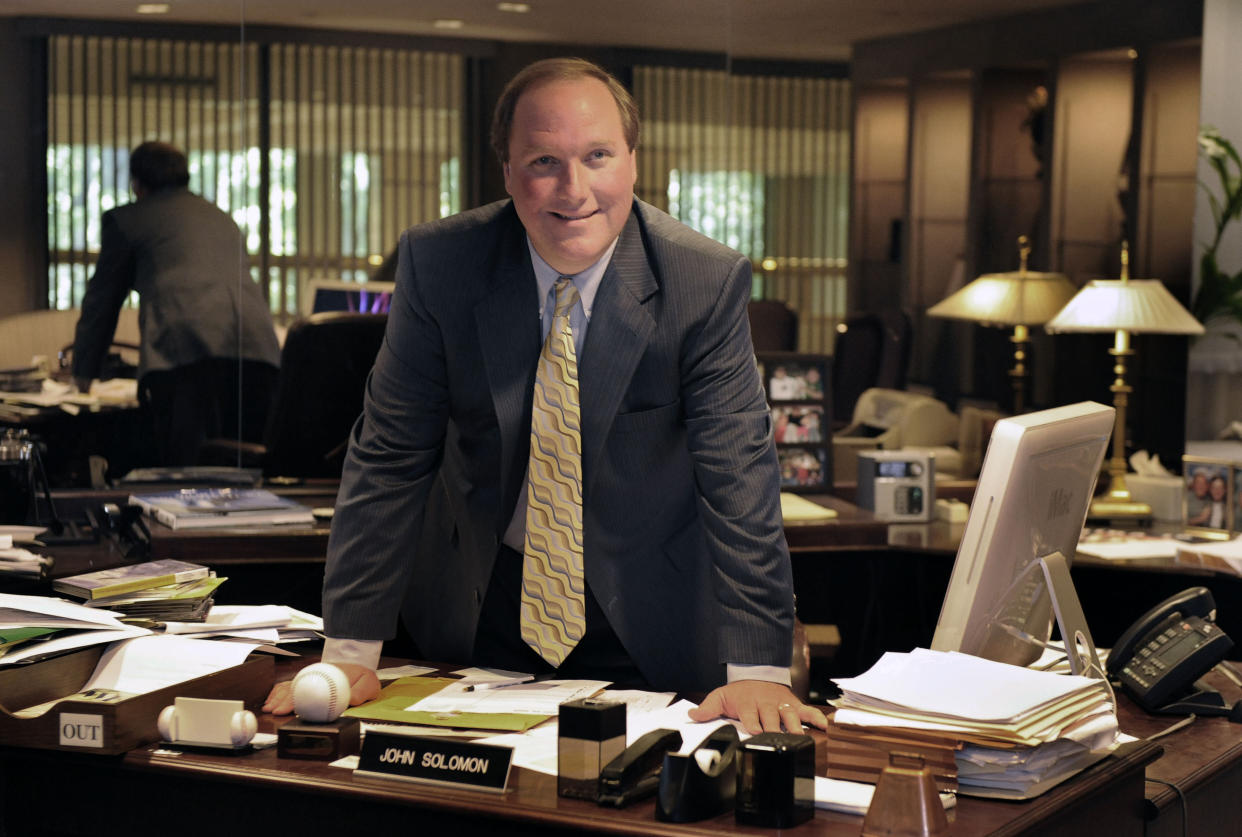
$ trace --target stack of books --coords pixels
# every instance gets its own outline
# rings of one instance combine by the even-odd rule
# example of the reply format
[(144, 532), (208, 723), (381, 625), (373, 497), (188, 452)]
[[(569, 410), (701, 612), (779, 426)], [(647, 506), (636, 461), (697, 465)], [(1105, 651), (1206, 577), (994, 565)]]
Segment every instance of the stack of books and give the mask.
[(146, 515), (173, 529), (289, 524), (310, 524), (314, 522), (312, 510), (308, 507), (264, 489), (246, 488), (188, 488), (152, 493), (130, 495), (129, 502), (140, 507)]
[(228, 579), (211, 574), (204, 578), (143, 589), (118, 595), (94, 599), (84, 602), (87, 606), (105, 609), (121, 613), (131, 620), (147, 620), (157, 622), (203, 622), (213, 607), (215, 590)]
[(53, 589), (82, 600), (88, 606), (121, 613), (130, 620), (171, 621), (203, 621), (211, 609), (214, 591), (227, 579), (216, 577), (205, 566), (169, 559), (123, 566), (57, 579), (52, 582)]
[(888, 652), (869, 671), (858, 677), (835, 680), (842, 691), (833, 719), (836, 732), (829, 731), (828, 776), (876, 781), (892, 750), (921, 754), (943, 790), (952, 782), (945, 756), (952, 753), (958, 791), (972, 795), (1017, 799), (1033, 798), (1116, 749), (1119, 734), (1112, 694), (1105, 680), (1033, 670), (957, 653), (918, 649), (908, 654)]

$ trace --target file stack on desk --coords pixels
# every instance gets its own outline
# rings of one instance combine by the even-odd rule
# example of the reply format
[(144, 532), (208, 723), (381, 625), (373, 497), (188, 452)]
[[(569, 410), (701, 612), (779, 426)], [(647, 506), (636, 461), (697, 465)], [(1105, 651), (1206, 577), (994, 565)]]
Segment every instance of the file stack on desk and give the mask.
[(154, 493), (130, 495), (129, 502), (142, 508), (144, 513), (171, 528), (179, 529), (288, 524), (311, 524), (315, 521), (312, 510), (308, 507), (263, 489), (243, 488), (189, 488)]
[(228, 579), (211, 574), (207, 577), (138, 590), (132, 592), (86, 601), (87, 606), (111, 610), (122, 614), (129, 619), (143, 619), (158, 622), (202, 622), (213, 607), (215, 590)]
[(54, 590), (82, 600), (89, 607), (106, 609), (122, 615), (130, 620), (169, 621), (202, 621), (211, 608), (215, 591), (226, 579), (217, 577), (206, 566), (172, 559), (164, 559), (120, 566), (57, 579), (51, 583)]
[[(863, 676), (834, 680), (842, 690), (833, 721), (855, 744), (865, 730), (876, 738), (875, 777), (887, 761), (887, 752), (911, 741), (935, 742), (954, 751), (959, 793), (1021, 800), (1038, 795), (1104, 756), (1118, 745), (1118, 728), (1112, 697), (1104, 680), (1032, 670), (958, 653), (918, 649), (908, 654), (888, 652)], [(856, 750), (838, 747), (830, 734), (827, 774), (837, 778), (858, 778), (859, 764), (848, 759)]]
[(12, 534), (0, 533), (0, 576), (10, 576), (38, 578), (46, 574), (53, 564), (52, 558), (34, 553), (24, 548), (15, 546)]
[(958, 785), (958, 769), (955, 758), (963, 745), (958, 738), (931, 731), (897, 728), (864, 727), (840, 724), (831, 719), (828, 729), (828, 776), (835, 779), (853, 782), (876, 783), (880, 773), (889, 763), (891, 752), (916, 755), (923, 759), (924, 766), (930, 770), (938, 789), (943, 792), (957, 791)]
[(207, 578), (210, 574), (207, 566), (171, 559), (164, 559), (119, 566), (55, 579), (52, 583), (53, 590), (86, 600), (100, 600), (147, 589)]

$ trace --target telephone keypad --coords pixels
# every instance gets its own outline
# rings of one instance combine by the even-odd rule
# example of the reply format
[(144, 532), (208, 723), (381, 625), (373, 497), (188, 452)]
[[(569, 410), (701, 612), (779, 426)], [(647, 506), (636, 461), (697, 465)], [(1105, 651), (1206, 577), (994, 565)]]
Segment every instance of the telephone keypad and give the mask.
[(1195, 677), (1209, 668), (1225, 656), (1232, 644), (1228, 637), (1214, 624), (1196, 616), (1178, 621), (1149, 639), (1120, 673), (1121, 683), (1129, 685), (1138, 702), (1150, 711), (1155, 711), (1175, 697), (1174, 691), (1184, 687), (1176, 673), (1180, 670), (1194, 670)]

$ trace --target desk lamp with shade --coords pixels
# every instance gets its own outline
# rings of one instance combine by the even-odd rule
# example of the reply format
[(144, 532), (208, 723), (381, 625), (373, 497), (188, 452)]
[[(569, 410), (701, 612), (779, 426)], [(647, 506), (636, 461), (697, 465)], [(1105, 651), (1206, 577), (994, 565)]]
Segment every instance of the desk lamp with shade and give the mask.
[(1031, 250), (1028, 238), (1024, 235), (1018, 238), (1020, 265), (1017, 271), (982, 275), (927, 310), (929, 316), (971, 321), (988, 326), (1013, 327), (1014, 365), (1009, 373), (1014, 391), (1013, 413), (1023, 413), (1027, 371), (1025, 360), (1030, 326), (1043, 324), (1076, 293), (1073, 284), (1063, 274), (1028, 271), (1027, 264)]
[(1060, 311), (1045, 326), (1049, 332), (1114, 332), (1114, 346), (1108, 351), (1115, 359), (1114, 369), (1115, 379), (1110, 387), (1116, 408), (1112, 455), (1108, 465), (1110, 480), (1108, 491), (1091, 503), (1089, 517), (1118, 519), (1148, 517), (1152, 514), (1150, 505), (1134, 501), (1126, 483), (1125, 434), (1128, 397), (1133, 388), (1126, 383), (1126, 358), (1134, 354), (1130, 346), (1130, 334), (1137, 333), (1180, 335), (1202, 335), (1205, 329), (1169, 292), (1158, 279), (1130, 279), (1128, 243), (1122, 242), (1121, 271), (1119, 280), (1093, 279)]

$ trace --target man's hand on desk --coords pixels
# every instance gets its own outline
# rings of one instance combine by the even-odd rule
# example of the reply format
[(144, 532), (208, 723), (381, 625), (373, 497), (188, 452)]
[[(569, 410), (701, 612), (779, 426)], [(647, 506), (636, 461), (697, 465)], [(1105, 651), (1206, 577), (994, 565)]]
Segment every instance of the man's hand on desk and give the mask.
[[(380, 691), (380, 684), (375, 671), (362, 665), (347, 663), (333, 663), (345, 673), (351, 685), (350, 706), (357, 706), (378, 696)], [(292, 681), (283, 681), (275, 684), (261, 710), (276, 715), (287, 715), (293, 711)]]
[(748, 733), (779, 732), (784, 728), (787, 732), (802, 733), (804, 723), (827, 729), (827, 719), (819, 709), (801, 703), (786, 685), (761, 680), (738, 680), (713, 690), (699, 706), (688, 713), (692, 721), (705, 721), (724, 716), (739, 720)]

